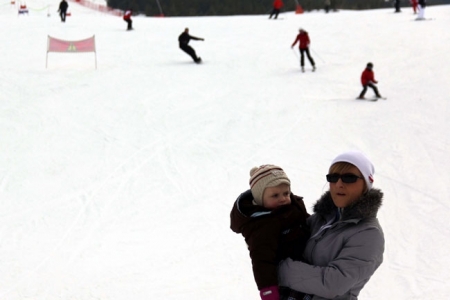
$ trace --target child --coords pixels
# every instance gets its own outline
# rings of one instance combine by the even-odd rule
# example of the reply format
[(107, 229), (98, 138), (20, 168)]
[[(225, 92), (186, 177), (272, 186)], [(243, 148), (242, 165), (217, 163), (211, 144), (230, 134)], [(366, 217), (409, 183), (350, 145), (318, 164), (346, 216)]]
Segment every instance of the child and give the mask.
[(295, 260), (301, 260), (304, 247), (309, 237), (309, 230), (306, 225), (306, 220), (309, 215), (307, 212), (302, 198), (291, 193), (289, 179), (281, 167), (273, 165), (264, 165), (250, 169), (250, 189), (240, 195), (235, 202), (230, 215), (232, 231), (243, 235), (248, 246), (251, 258), (254, 277), (262, 300), (279, 300), (279, 295), (277, 273), (277, 265), (283, 259), (289, 257)]
[(375, 93), (377, 99), (378, 98), (382, 98), (375, 84), (378, 83), (374, 78), (373, 65), (370, 61), (366, 67), (361, 76), (361, 83), (363, 87), (363, 89), (357, 99), (365, 99), (364, 96), (366, 92), (368, 87), (372, 88)]

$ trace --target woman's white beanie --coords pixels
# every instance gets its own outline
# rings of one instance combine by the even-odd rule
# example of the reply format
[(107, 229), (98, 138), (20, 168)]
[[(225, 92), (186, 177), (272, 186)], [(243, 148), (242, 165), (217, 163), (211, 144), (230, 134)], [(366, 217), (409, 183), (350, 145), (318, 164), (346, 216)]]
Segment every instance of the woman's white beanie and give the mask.
[(249, 182), (252, 194), (254, 198), (254, 202), (258, 205), (263, 205), (263, 198), (264, 190), (268, 187), (272, 187), (277, 186), (284, 183), (290, 186), (290, 181), (286, 174), (281, 167), (273, 165), (263, 165), (259, 167), (253, 167), (250, 171), (250, 178)]
[(362, 174), (366, 183), (368, 190), (372, 189), (373, 184), (374, 180), (373, 176), (375, 172), (374, 166), (364, 154), (358, 151), (353, 150), (349, 151), (343, 153), (339, 155), (332, 161), (331, 165), (332, 165), (338, 162), (346, 162), (351, 164), (358, 168)]

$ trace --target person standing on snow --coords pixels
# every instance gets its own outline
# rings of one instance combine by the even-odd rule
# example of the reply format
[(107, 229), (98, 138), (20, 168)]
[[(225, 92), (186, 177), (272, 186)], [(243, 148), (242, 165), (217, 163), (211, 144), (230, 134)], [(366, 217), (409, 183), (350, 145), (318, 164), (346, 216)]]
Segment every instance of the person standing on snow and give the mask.
[(324, 5), (325, 12), (328, 13), (330, 9), (331, 5), (331, 0), (325, 0)]
[(180, 35), (178, 39), (179, 43), (179, 48), (181, 49), (189, 55), (191, 56), (194, 61), (194, 62), (199, 63), (201, 62), (201, 58), (197, 56), (195, 50), (191, 47), (188, 44), (191, 39), (193, 40), (197, 40), (204, 41), (204, 40), (205, 39), (196, 37), (189, 35), (189, 28), (185, 28), (184, 32)]
[(424, 17), (424, 15), (426, 4), (426, 0), (418, 0), (418, 6), (419, 10), (417, 20), (422, 20), (426, 19)]
[(132, 26), (132, 22), (131, 18), (132, 14), (132, 10), (131, 9), (127, 9), (129, 10), (126, 10), (124, 14), (123, 19), (127, 24), (127, 30), (131, 30), (133, 29)]
[(401, 12), (400, 5), (400, 0), (395, 0), (395, 13), (397, 13)]
[(270, 20), (274, 14), (275, 15), (274, 19), (277, 19), (279, 12), (280, 14), (280, 9), (282, 8), (284, 4), (283, 4), (282, 0), (274, 0), (273, 5), (273, 9), (269, 17)]
[(375, 93), (377, 99), (378, 98), (382, 98), (375, 84), (378, 83), (374, 78), (373, 65), (370, 61), (366, 67), (361, 76), (361, 83), (363, 87), (363, 89), (357, 99), (365, 99), (364, 96), (366, 92), (368, 87), (372, 88)]
[[(337, 156), (332, 162), (325, 177), (330, 189), (324, 193), (314, 205), (314, 214), (306, 220), (311, 230), (311, 237), (308, 241), (303, 256), (305, 262), (287, 259), (278, 265), (278, 280), (280, 286), (287, 287), (295, 290), (314, 295), (307, 299), (324, 300), (357, 300), (360, 293), (382, 263), (385, 249), (385, 240), (382, 228), (377, 217), (378, 212), (383, 202), (383, 193), (379, 188), (373, 188), (375, 168), (369, 159), (359, 151), (347, 151)], [(297, 300), (307, 298), (289, 297), (280, 297), (281, 300)]]
[(307, 57), (313, 68), (312, 70), (314, 71), (316, 70), (315, 63), (312, 57), (311, 57), (309, 49), (310, 41), (308, 33), (304, 29), (300, 28), (299, 30), (299, 34), (297, 35), (296, 39), (292, 45), (291, 46), (292, 49), (298, 41), (299, 43), (299, 49), (301, 57), (300, 59), (301, 69), (303, 73), (305, 71), (304, 66), (304, 54), (306, 53)]
[(417, 12), (418, 6), (418, 1), (416, 0), (410, 0), (411, 5), (413, 9), (414, 14), (418, 13)]
[(62, 22), (65, 22), (66, 17), (67, 13), (68, 6), (69, 6), (66, 0), (62, 0), (59, 5), (59, 7), (58, 11), (60, 15), (60, 17)]

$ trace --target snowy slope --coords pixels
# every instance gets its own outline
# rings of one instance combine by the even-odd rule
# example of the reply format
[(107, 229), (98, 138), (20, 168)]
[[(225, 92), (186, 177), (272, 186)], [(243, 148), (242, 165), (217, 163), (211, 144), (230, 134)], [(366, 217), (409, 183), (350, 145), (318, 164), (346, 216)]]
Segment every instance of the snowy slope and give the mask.
[[(361, 299), (446, 299), (448, 294), (450, 232), (447, 222), (450, 216), (450, 158), (449, 83), (450, 77), (450, 5), (427, 7), (426, 15), (435, 20), (417, 22), (409, 7), (395, 15), (392, 9), (332, 13), (282, 14), (283, 20), (274, 21), (261, 16), (158, 18), (133, 17), (135, 31), (125, 32), (126, 24), (120, 17), (104, 14), (69, 2), (72, 15), (62, 24), (56, 13), (58, 3), (28, 0), (29, 16), (18, 16), (16, 7), (5, 1), (0, 7), (0, 16), (6, 25), (0, 32), (2, 46), (0, 81), (0, 265), (0, 299), (15, 300), (91, 299), (114, 300), (143, 299), (259, 299), (244, 239), (229, 230), (229, 212), (236, 197), (248, 187), (248, 172), (253, 166), (270, 162), (282, 166), (291, 178), (294, 192), (305, 197), (308, 210), (326, 189), (325, 175), (332, 159), (341, 151), (356, 148), (366, 153), (376, 166), (375, 185), (385, 192), (385, 201), (379, 215), (386, 237), (385, 261), (361, 294)], [(47, 35), (66, 40), (79, 40), (96, 35), (98, 70), (93, 53), (49, 53), (45, 69)], [(381, 94), (389, 97), (385, 102), (354, 101), (360, 90), (359, 76), (367, 62), (372, 61)], [(312, 53), (319, 71), (300, 73), (297, 53), (290, 48), (300, 26), (310, 32)], [(206, 40), (190, 42), (205, 62), (199, 66), (192, 63), (189, 57), (178, 49), (177, 38), (184, 28)]]

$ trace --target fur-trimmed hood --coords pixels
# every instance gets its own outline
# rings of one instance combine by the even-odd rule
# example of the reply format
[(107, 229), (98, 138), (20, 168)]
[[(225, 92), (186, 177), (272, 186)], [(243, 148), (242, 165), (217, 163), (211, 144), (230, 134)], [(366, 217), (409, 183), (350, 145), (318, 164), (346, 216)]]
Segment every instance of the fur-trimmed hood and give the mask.
[(340, 211), (340, 220), (336, 220), (338, 210), (332, 201), (330, 193), (326, 192), (317, 202), (314, 207), (315, 212), (308, 220), (311, 230), (312, 237), (308, 240), (303, 256), (307, 264), (291, 260), (287, 260), (281, 263), (278, 270), (279, 285), (288, 287), (295, 290), (307, 292), (314, 295), (311, 299), (324, 300), (330, 299), (339, 300), (356, 300), (361, 290), (382, 263), (385, 246), (384, 234), (376, 215), (382, 203), (383, 193), (377, 189), (372, 189), (351, 205)]
[[(342, 212), (341, 220), (375, 218), (380, 207), (381, 207), (383, 199), (383, 192), (378, 189), (372, 189), (362, 196), (356, 201), (349, 206), (345, 208)], [(327, 215), (334, 212), (337, 208), (334, 204), (329, 191), (328, 191), (322, 195), (322, 196), (316, 203), (313, 208), (314, 212), (321, 215)]]

